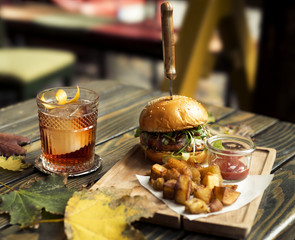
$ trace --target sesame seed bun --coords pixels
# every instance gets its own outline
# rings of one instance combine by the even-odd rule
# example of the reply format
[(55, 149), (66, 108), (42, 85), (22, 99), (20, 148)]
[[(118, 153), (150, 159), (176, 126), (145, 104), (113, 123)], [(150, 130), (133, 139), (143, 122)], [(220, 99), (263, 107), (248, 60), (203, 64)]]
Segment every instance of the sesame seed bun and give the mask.
[(152, 132), (167, 132), (178, 131), (193, 128), (199, 125), (202, 125), (206, 123), (208, 119), (208, 114), (206, 110), (201, 103), (192, 98), (184, 96), (174, 95), (172, 100), (170, 96), (161, 97), (148, 103), (141, 113), (139, 120), (140, 129), (143, 131)]

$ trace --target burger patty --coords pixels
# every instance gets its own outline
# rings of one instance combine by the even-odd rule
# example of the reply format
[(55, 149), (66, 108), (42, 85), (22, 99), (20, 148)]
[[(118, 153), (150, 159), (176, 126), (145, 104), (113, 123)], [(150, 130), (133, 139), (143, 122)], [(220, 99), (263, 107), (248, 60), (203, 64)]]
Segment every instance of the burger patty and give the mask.
[[(179, 134), (172, 138), (167, 135), (167, 133), (156, 133), (142, 132), (140, 135), (140, 141), (142, 145), (147, 146), (147, 148), (152, 149), (156, 151), (179, 151), (183, 149), (184, 152), (191, 152), (194, 150), (193, 145), (188, 140), (185, 134)], [(195, 151), (200, 151), (204, 149), (204, 142), (202, 141), (198, 141), (198, 144), (195, 144)]]

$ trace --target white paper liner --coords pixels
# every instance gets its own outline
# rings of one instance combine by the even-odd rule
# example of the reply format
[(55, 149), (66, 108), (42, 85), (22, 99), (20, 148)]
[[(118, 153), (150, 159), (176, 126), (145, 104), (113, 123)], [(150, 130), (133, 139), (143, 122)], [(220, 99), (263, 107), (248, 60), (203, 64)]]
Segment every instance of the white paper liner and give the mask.
[(171, 200), (163, 199), (161, 191), (156, 191), (148, 184), (150, 176), (146, 176), (136, 175), (136, 176), (141, 185), (151, 192), (155, 196), (162, 201), (167, 204), (170, 209), (181, 215), (186, 216), (190, 220), (192, 220), (203, 217), (207, 217), (213, 215), (221, 214), (227, 212), (239, 209), (249, 203), (261, 194), (262, 194), (272, 180), (273, 174), (269, 175), (250, 175), (242, 181), (234, 184), (238, 185), (237, 191), (241, 192), (241, 194), (235, 203), (229, 206), (226, 206), (220, 211), (212, 213), (200, 214), (189, 214), (185, 213), (185, 206), (178, 204)]

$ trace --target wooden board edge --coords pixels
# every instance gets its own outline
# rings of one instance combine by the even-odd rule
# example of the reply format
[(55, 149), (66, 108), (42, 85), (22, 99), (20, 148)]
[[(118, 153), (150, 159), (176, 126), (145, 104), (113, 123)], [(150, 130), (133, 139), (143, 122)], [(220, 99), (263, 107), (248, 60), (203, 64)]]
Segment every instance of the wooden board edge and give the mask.
[[(181, 216), (175, 212), (167, 206), (165, 209), (162, 209), (155, 213), (155, 215), (151, 218), (142, 218), (141, 221), (147, 222), (155, 224), (158, 224), (162, 226), (173, 227), (171, 228), (180, 229), (181, 227)], [(128, 152), (125, 156), (124, 156), (109, 170), (118, 168), (123, 163), (133, 156), (132, 155), (136, 154), (137, 151), (141, 151), (140, 145), (139, 144), (135, 144)], [(102, 183), (107, 180), (109, 179), (108, 171), (99, 181), (89, 189), (94, 190), (101, 186), (105, 186)], [(139, 187), (148, 192), (153, 196), (153, 194), (151, 193), (143, 187), (138, 183), (138, 187)], [(135, 192), (132, 191), (131, 195), (136, 195), (136, 189)], [(158, 201), (164, 205), (166, 204), (159, 199)], [(168, 210), (169, 214), (167, 216), (167, 212)]]
[(262, 174), (269, 174), (271, 172), (274, 162), (276, 158), (276, 149), (270, 148), (261, 147), (257, 147), (257, 150), (263, 151), (267, 151), (268, 152), (268, 156), (266, 158), (266, 163), (268, 164), (265, 164), (261, 173)]
[[(218, 236), (228, 237), (235, 238), (245, 238), (250, 232), (252, 228), (263, 194), (262, 194), (250, 203), (242, 208), (247, 208), (247, 212), (245, 215), (246, 217), (242, 223), (234, 224), (231, 226), (220, 223), (219, 225), (214, 225), (209, 222), (202, 222), (202, 219), (194, 221), (191, 221), (184, 217), (182, 217), (182, 221), (183, 229), (186, 230), (196, 232), (200, 232)], [(276, 157), (276, 150), (271, 148), (257, 147), (256, 151), (264, 151), (268, 152), (266, 159), (266, 163), (263, 168), (261, 174), (270, 174), (271, 170)]]

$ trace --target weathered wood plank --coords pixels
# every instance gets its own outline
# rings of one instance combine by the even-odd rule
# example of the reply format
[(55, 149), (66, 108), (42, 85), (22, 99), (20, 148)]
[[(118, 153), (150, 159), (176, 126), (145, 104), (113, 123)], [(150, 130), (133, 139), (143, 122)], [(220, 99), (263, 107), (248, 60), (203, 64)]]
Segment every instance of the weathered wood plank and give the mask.
[[(276, 239), (285, 229), (295, 227), (295, 197), (294, 193), (295, 187), (295, 159), (294, 157), (282, 167), (275, 172), (273, 180), (270, 185), (266, 190), (263, 197), (252, 230), (246, 239)], [(284, 239), (294, 239), (294, 234), (293, 236), (289, 235)]]
[[(137, 102), (138, 101), (147, 98), (147, 101), (156, 97), (161, 93), (157, 92), (154, 92), (139, 88), (121, 84), (117, 87), (115, 92), (109, 89), (105, 90), (105, 91), (100, 98), (98, 116), (99, 117), (111, 112), (115, 111), (119, 109)], [(13, 121), (9, 122), (7, 121), (0, 129), (1, 132), (11, 133), (21, 135), (29, 138), (33, 141), (39, 139), (39, 127), (38, 123), (37, 110), (29, 117)], [(27, 112), (27, 110), (24, 111)]]
[(252, 113), (241, 111), (237, 111), (225, 117), (219, 121), (217, 121), (217, 124), (224, 125), (230, 124), (233, 125), (241, 125), (243, 124), (251, 127), (253, 131), (254, 135), (255, 135), (261, 132), (278, 122), (278, 120), (277, 119), (265, 116), (259, 115)]
[(273, 169), (277, 169), (278, 168), (286, 161), (295, 155), (295, 125), (291, 123), (285, 122), (279, 122), (274, 125), (270, 127), (263, 132), (255, 136), (255, 143), (260, 146), (263, 146), (271, 148), (275, 148), (277, 151), (277, 155), (275, 163), (273, 167)]
[[(131, 130), (135, 129), (138, 125), (138, 121), (139, 115), (141, 111), (148, 101), (158, 96), (159, 93), (151, 93), (147, 92), (149, 93), (144, 95), (136, 101), (130, 101), (122, 106), (121, 104), (122, 109), (110, 112), (110, 111), (105, 115), (98, 118), (98, 123), (97, 132), (96, 143), (99, 144), (106, 141), (121, 135)], [(2, 171), (0, 177), (0, 181), (1, 181), (7, 184), (31, 173), (32, 169), (27, 169), (22, 172), (12, 173), (8, 171)], [(34, 163), (34, 161), (40, 154), (40, 150), (41, 144), (39, 140), (26, 146), (27, 151), (27, 155), (26, 160), (29, 162)], [(39, 129), (36, 127), (35, 131), (39, 139)], [(113, 130), (116, 129), (116, 132)]]
[[(294, 193), (295, 179), (295, 156), (276, 172), (272, 182), (265, 191), (257, 214), (255, 220), (252, 230), (249, 234), (246, 239), (263, 239), (267, 240), (276, 239), (288, 228), (292, 234), (292, 230), (295, 226), (295, 197)], [(194, 234), (188, 233), (183, 240), (193, 239), (194, 240), (209, 240), (226, 239), (228, 238), (223, 238), (200, 234)], [(279, 239), (293, 240), (295, 235), (285, 234), (284, 237)]]
[(217, 120), (219, 120), (225, 117), (230, 114), (234, 113), (236, 110), (232, 108), (217, 106), (205, 103), (202, 103), (206, 109), (209, 114), (213, 114), (211, 115)]
[(176, 230), (171, 228), (158, 226), (158, 225), (140, 222), (137, 222), (132, 225), (135, 227), (135, 228), (141, 231), (147, 240), (155, 240), (153, 239), (162, 240), (175, 240), (182, 239), (183, 235), (184, 237), (185, 232), (181, 230)]
[[(7, 124), (11, 125), (15, 123), (15, 122), (22, 121), (28, 119), (33, 118), (38, 115), (37, 114), (37, 108), (36, 101), (35, 99), (31, 99), (26, 101), (0, 109), (0, 132)], [(81, 82), (80, 86), (83, 87), (95, 90), (96, 91), (102, 96), (106, 95), (110, 92), (116, 91), (118, 89), (123, 87), (124, 85), (116, 81), (111, 81), (107, 80), (109, 81), (101, 81)]]

